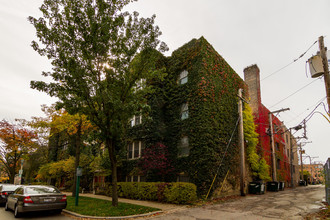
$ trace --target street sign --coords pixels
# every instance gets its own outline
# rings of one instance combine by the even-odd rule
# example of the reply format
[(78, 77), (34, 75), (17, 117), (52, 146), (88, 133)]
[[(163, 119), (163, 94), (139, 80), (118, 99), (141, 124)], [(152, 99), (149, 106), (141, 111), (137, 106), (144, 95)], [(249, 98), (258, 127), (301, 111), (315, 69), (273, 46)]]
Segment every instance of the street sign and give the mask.
[(82, 169), (83, 168), (79, 167), (77, 169), (76, 175), (78, 176), (82, 176)]

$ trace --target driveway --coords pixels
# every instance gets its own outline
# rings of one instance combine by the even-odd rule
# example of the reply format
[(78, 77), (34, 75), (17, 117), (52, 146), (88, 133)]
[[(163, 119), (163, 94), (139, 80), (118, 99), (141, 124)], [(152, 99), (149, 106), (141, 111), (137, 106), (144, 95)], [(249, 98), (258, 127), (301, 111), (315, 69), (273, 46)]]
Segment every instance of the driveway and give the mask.
[(305, 187), (298, 187), (294, 189), (285, 189), (285, 191), (275, 192), (268, 192), (263, 195), (251, 195), (223, 203), (181, 210), (169, 214), (169, 212), (159, 216), (152, 217), (149, 219), (180, 220), (217, 220), (222, 219), (227, 220), (268, 220), (280, 219), (293, 220), (300, 220), (308, 213), (317, 211), (324, 206), (321, 201), (325, 199), (325, 190), (323, 185), (312, 185)]

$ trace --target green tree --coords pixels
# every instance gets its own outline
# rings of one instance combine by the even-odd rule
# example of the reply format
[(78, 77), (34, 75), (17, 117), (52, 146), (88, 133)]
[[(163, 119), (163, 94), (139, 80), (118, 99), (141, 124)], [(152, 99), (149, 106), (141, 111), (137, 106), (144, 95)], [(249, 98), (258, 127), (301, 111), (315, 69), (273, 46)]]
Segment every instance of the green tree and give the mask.
[(152, 91), (146, 83), (154, 78), (159, 78), (163, 76), (162, 71), (155, 71), (159, 53), (155, 49), (163, 51), (167, 49), (166, 45), (158, 40), (161, 33), (158, 27), (154, 25), (155, 15), (150, 18), (140, 18), (137, 12), (132, 13), (122, 12), (122, 8), (134, 0), (45, 0), (40, 9), (43, 15), (39, 18), (29, 17), (29, 20), (35, 27), (41, 46), (34, 40), (31, 46), (42, 56), (47, 56), (51, 61), (53, 67), (51, 72), (43, 72), (44, 77), (53, 77), (51, 82), (31, 81), (31, 87), (47, 93), (51, 96), (58, 97), (57, 107), (66, 109), (70, 114), (80, 113), (87, 116), (89, 120), (99, 128), (103, 140), (108, 150), (112, 168), (112, 206), (118, 206), (117, 181), (117, 171), (118, 155), (123, 147), (123, 135), (129, 119), (143, 107), (146, 92)]

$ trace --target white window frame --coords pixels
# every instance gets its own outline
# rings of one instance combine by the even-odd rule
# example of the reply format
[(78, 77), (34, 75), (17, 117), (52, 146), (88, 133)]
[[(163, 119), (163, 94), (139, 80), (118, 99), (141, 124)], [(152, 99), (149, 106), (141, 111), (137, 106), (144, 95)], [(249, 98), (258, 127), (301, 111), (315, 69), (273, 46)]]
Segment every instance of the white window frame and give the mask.
[[(189, 156), (190, 152), (189, 141), (189, 137), (187, 136), (182, 136), (180, 140), (178, 146), (178, 157), (185, 157)], [(188, 153), (183, 153), (185, 148), (186, 149), (188, 150)]]
[[(130, 143), (129, 143), (127, 147), (127, 158), (128, 160), (132, 160), (136, 159), (141, 158), (141, 156), (143, 152), (144, 148), (145, 150), (145, 145), (143, 141), (134, 141)], [(132, 157), (129, 157), (129, 146), (132, 145)], [(137, 149), (135, 148), (138, 148), (138, 154), (136, 157), (135, 153)]]
[[(132, 117), (130, 121), (131, 127), (135, 127), (134, 126), (142, 124), (142, 114), (138, 115), (134, 115), (133, 118)], [(136, 121), (139, 117), (139, 121), (141, 122), (137, 123), (136, 122)]]
[(189, 108), (188, 103), (183, 103), (181, 106), (181, 119), (184, 120), (188, 118), (189, 118)]
[(184, 70), (180, 73), (178, 81), (178, 84), (182, 85), (188, 82), (188, 71), (186, 70)]

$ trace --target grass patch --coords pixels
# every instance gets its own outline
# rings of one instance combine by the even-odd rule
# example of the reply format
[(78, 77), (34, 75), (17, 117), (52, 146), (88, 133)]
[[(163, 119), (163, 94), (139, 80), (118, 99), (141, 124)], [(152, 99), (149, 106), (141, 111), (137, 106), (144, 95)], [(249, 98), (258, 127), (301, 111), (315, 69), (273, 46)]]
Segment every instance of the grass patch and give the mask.
[(141, 214), (157, 211), (159, 211), (159, 209), (148, 207), (131, 204), (123, 203), (119, 203), (117, 207), (113, 207), (111, 201), (87, 197), (79, 196), (79, 201), (78, 206), (75, 206), (75, 198), (68, 195), (67, 200), (67, 206), (66, 210), (70, 211), (84, 215), (95, 216), (103, 216), (101, 217), (110, 216), (125, 216)]

